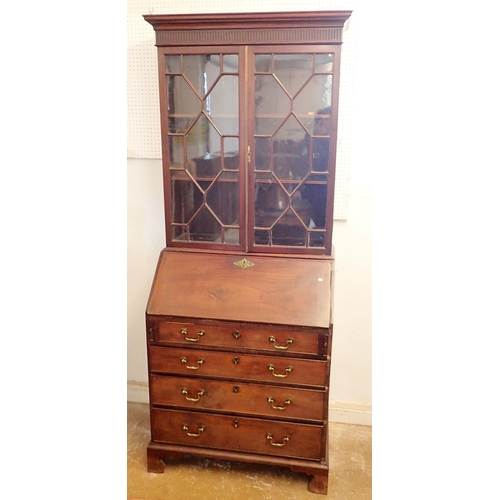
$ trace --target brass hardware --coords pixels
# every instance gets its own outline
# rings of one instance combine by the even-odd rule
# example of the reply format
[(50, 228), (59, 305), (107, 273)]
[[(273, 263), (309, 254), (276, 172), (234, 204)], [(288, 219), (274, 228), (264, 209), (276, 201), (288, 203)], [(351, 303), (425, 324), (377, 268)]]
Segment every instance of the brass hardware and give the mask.
[(288, 349), (288, 348), (294, 341), (294, 339), (292, 338), (287, 339), (286, 344), (288, 344), (284, 346), (278, 345), (275, 344), (276, 340), (277, 339), (273, 336), (270, 336), (269, 339), (270, 342), (273, 343), (274, 348), (284, 350)]
[(254, 263), (250, 261), (245, 258), (241, 259), (241, 260), (233, 262), (233, 264), (243, 269), (247, 269), (246, 268), (256, 265)]
[(197, 366), (188, 366), (187, 363), (187, 358), (185, 357), (181, 357), (180, 361), (184, 364), (185, 364), (187, 369), (195, 370), (199, 369), (202, 364), (204, 363), (204, 359), (199, 359), (197, 362)]
[(271, 363), (269, 366), (268, 364), (268, 369), (272, 372), (273, 376), (280, 378), (285, 378), (293, 369), (293, 367), (292, 366), (288, 366), (285, 370), (286, 373), (284, 374), (276, 374), (274, 371), (275, 369), (273, 365)]
[(189, 432), (189, 428), (186, 424), (182, 427), (185, 432), (186, 430), (187, 435), (191, 437), (199, 437), (201, 434), (205, 429), (204, 425), (200, 425), (200, 426), (198, 429), (198, 433), (191, 433)]
[(183, 388), (181, 392), (185, 397), (186, 400), (194, 402), (197, 402), (201, 399), (199, 398), (207, 393), (203, 389), (197, 393), (197, 398), (192, 398), (187, 396), (188, 392), (187, 389)]
[(267, 434), (266, 438), (271, 442), (269, 443), (273, 446), (282, 447), (289, 441), (290, 441), (290, 436), (288, 436), (288, 435), (283, 438), (283, 442), (281, 443), (276, 443), (272, 441), (273, 439), (272, 435), (271, 434)]
[[(271, 404), (272, 408), (278, 410), (285, 410), (286, 408), (286, 406), (282, 406), (282, 407), (274, 405), (274, 400), (272, 397), (268, 397), (267, 401)], [(289, 405), (293, 402), (289, 399), (286, 399), (284, 402), (285, 405)]]
[(187, 329), (188, 328), (182, 328), (180, 331), (181, 334), (185, 336), (185, 340), (192, 342), (197, 342), (201, 339), (199, 338), (205, 335), (205, 332), (202, 330), (199, 331), (198, 334), (197, 338), (190, 338), (186, 336), (188, 332)]
[(235, 420), (233, 423), (233, 426), (236, 428), (238, 428), (240, 425), (239, 421)]
[(233, 388), (233, 392), (236, 393), (238, 393), (240, 390), (238, 386), (234, 386)]
[(250, 164), (251, 162), (251, 148), (249, 144), (247, 147), (247, 163)]
[(234, 362), (232, 363), (236, 365), (239, 364), (240, 360), (240, 358), (238, 357), (234, 357), (232, 361)]
[(241, 333), (239, 331), (235, 331), (233, 332), (233, 336), (235, 339), (239, 339), (241, 337)]

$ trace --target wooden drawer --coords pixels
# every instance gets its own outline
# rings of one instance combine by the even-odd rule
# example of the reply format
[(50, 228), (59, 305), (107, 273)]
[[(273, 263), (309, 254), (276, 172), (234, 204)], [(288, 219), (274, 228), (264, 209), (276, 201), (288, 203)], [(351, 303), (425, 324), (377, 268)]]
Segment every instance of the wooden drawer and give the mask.
[(325, 351), (327, 346), (323, 345), (328, 339), (328, 329), (302, 329), (297, 328), (292, 330), (277, 326), (255, 325), (232, 323), (224, 323), (209, 321), (193, 321), (188, 319), (177, 321), (156, 318), (151, 320), (151, 324), (154, 342), (192, 347), (200, 346), (243, 349), (250, 349), (267, 351), (282, 355), (318, 355)]
[(149, 366), (151, 372), (186, 375), (190, 375), (198, 377), (210, 377), (229, 378), (235, 380), (245, 380), (261, 382), (272, 382), (282, 384), (314, 386), (323, 388), (327, 383), (327, 361), (290, 358), (279, 358), (271, 356), (244, 354), (203, 350), (184, 349), (150, 346), (149, 351)]
[(255, 415), (270, 416), (277, 418), (308, 420), (322, 422), (326, 395), (325, 390), (314, 390), (255, 384), (244, 382), (229, 382), (209, 379), (152, 375), (150, 382), (151, 404), (156, 405), (163, 405), (202, 410), (210, 410)]
[(161, 443), (189, 445), (199, 447), (238, 451), (305, 459), (318, 460), (323, 460), (324, 426), (244, 417), (236, 417), (205, 413), (152, 408), (151, 412), (152, 432), (152, 440)]

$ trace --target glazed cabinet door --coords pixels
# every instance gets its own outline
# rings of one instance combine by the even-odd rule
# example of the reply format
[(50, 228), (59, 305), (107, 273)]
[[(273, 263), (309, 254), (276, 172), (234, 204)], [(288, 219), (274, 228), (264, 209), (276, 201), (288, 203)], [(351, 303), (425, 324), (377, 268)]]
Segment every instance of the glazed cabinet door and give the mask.
[(300, 46), (292, 47), (274, 46), (250, 47), (249, 55), (251, 107), (252, 116), (249, 122), (249, 142), (248, 149), (251, 154), (251, 162), (249, 186), (252, 203), (249, 220), (250, 250), (256, 252), (317, 253), (329, 253), (331, 246), (336, 139), (336, 123), (338, 104), (339, 46)]
[(162, 144), (164, 163), (166, 232), (169, 246), (190, 246), (231, 249), (241, 249), (244, 241), (244, 196), (245, 188), (242, 167), (241, 142), (243, 111), (244, 80), (242, 76), (243, 59), (240, 47), (170, 48), (159, 48), (160, 98), (162, 125)]

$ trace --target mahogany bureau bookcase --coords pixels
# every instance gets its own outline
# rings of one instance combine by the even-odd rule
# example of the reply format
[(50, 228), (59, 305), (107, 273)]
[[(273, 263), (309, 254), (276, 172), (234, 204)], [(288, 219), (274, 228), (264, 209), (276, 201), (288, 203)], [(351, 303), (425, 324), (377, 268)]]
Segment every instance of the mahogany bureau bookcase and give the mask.
[(155, 31), (158, 55), (166, 235), (166, 247), (161, 253), (146, 310), (151, 426), (151, 440), (147, 450), (149, 472), (163, 472), (168, 457), (196, 456), (282, 466), (311, 475), (309, 490), (326, 495), (328, 483), (328, 399), (332, 335), (333, 250), (332, 237), (340, 59), (343, 30), (351, 11), (225, 14), (144, 15)]

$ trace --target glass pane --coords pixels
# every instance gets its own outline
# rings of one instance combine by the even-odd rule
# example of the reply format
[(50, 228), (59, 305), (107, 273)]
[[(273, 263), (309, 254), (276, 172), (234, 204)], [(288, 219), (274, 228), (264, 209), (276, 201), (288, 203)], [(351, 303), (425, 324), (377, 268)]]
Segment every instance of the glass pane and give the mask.
[(186, 81), (183, 76), (169, 76), (167, 80), (169, 97), (168, 101), (169, 133), (183, 133), (188, 129), (199, 114), (201, 110), (201, 101), (193, 90)]
[[(233, 54), (223, 55), (204, 55), (172, 56), (167, 57), (168, 111), (168, 138), (170, 157), (171, 193), (171, 219), (173, 239), (177, 241), (206, 242), (239, 244), (239, 162), (239, 133), (238, 56)], [(225, 65), (221, 72), (221, 62)]]
[(279, 84), (277, 79), (271, 75), (256, 75), (255, 78), (256, 102), (256, 113), (260, 114), (264, 113), (268, 114), (272, 113), (284, 115), (290, 113), (290, 99), (283, 87)]
[(255, 57), (255, 71), (258, 72), (270, 72), (271, 70), (271, 54), (257, 54)]
[(201, 97), (205, 95), (212, 86), (220, 74), (220, 56), (218, 55), (197, 55), (183, 56), (183, 63), (184, 75)]
[(185, 173), (172, 174), (171, 191), (171, 222), (177, 224), (189, 224), (197, 211), (199, 211), (203, 203), (203, 194), (198, 185), (191, 180)]
[(274, 182), (257, 182), (255, 186), (255, 226), (258, 228), (268, 228), (275, 224), (289, 206), (290, 201), (289, 196), (286, 190), (278, 184)]
[(305, 246), (324, 248), (328, 183), (333, 70), (333, 54), (263, 54), (255, 57), (255, 68), (257, 73), (268, 73), (255, 75), (256, 97), (256, 115), (254, 145), (255, 149), (255, 214), (254, 241), (256, 245)]
[(220, 222), (216, 219), (211, 211), (205, 206), (195, 215), (190, 227), (190, 237), (191, 241), (215, 241), (221, 237), (221, 227)]
[(221, 225), (238, 227), (239, 211), (239, 182), (236, 173), (229, 172), (225, 172), (211, 185), (207, 192), (207, 205), (212, 211)]
[(234, 104), (238, 102), (238, 76), (226, 75), (220, 78), (210, 92), (205, 101), (205, 112), (210, 116), (221, 135), (239, 135), (239, 121), (238, 106)]
[(175, 55), (169, 55), (171, 56), (166, 56), (166, 73), (181, 73), (181, 56)]
[(279, 223), (274, 226), (271, 231), (272, 245), (301, 246), (305, 246), (307, 231), (300, 219), (292, 210), (288, 210), (282, 219), (280, 219)]
[(280, 82), (290, 95), (293, 96), (301, 89), (304, 84), (311, 76), (313, 72), (313, 54), (276, 54), (274, 61), (274, 73)]
[(254, 152), (255, 150), (254, 158), (255, 170), (264, 170), (269, 171), (271, 167), (271, 138), (264, 138), (256, 137), (254, 144)]
[(236, 54), (231, 54), (227, 55), (223, 55), (223, 66), (222, 71), (225, 73), (238, 73), (238, 55)]
[(315, 120), (318, 114), (330, 114), (332, 85), (331, 80), (331, 75), (315, 75), (298, 94), (293, 101), (293, 108), (296, 115), (310, 134), (314, 134)]
[(307, 135), (305, 131), (294, 116), (290, 116), (280, 128), (276, 134), (273, 141), (273, 171), (280, 180), (288, 179), (289, 180), (304, 178), (308, 171), (308, 158), (303, 155), (304, 151), (304, 146), (302, 142)]

